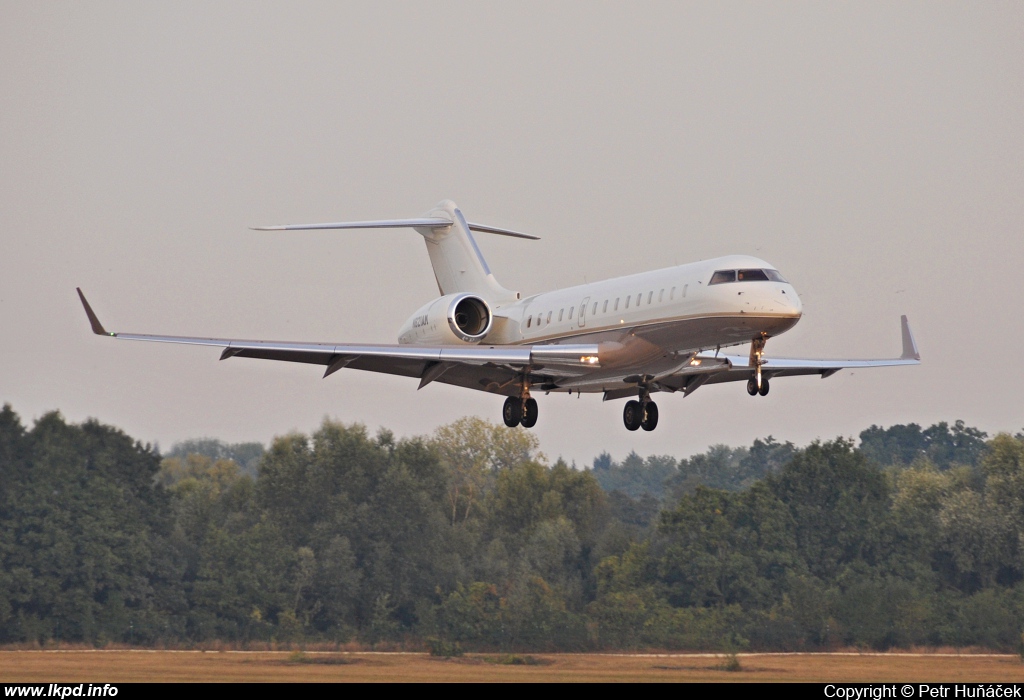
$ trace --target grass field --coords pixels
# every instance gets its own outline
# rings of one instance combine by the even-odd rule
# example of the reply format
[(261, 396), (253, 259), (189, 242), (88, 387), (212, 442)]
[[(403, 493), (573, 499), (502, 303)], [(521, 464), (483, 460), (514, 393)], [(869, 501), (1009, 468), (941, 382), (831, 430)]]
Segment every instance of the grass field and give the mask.
[(682, 681), (762, 682), (770, 681), (863, 682), (1024, 682), (1024, 665), (1016, 655), (949, 654), (738, 654), (740, 670), (725, 671), (726, 658), (704, 654), (543, 654), (513, 657), (477, 653), (454, 659), (441, 659), (418, 653), (307, 653), (298, 657), (287, 652), (115, 651), (82, 651), (0, 651), (0, 682), (80, 682), (105, 683), (152, 681), (263, 681), (292, 682), (387, 681), (589, 681), (593, 682)]

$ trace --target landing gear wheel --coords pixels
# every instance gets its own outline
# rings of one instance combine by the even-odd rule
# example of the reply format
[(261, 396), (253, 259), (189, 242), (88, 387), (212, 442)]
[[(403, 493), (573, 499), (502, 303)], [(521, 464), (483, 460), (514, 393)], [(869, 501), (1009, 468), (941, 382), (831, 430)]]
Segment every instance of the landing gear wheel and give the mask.
[(523, 417), (523, 405), (520, 397), (508, 397), (505, 402), (503, 408), (503, 419), (506, 426), (513, 428), (519, 425)]
[(767, 377), (762, 378), (761, 386), (758, 392), (761, 396), (766, 396), (769, 392), (769, 381)]
[(535, 426), (538, 420), (539, 410), (536, 400), (532, 398), (527, 398), (523, 403), (522, 416), (521, 423), (522, 427), (529, 429)]
[(758, 394), (758, 388), (756, 378), (752, 377), (747, 381), (747, 391), (749, 395), (754, 396)]
[(648, 401), (644, 407), (644, 415), (640, 425), (644, 431), (652, 431), (657, 427), (659, 415), (657, 404), (652, 401)]
[(626, 428), (631, 431), (636, 431), (641, 425), (643, 418), (643, 407), (639, 401), (633, 400), (629, 400), (625, 405), (623, 413), (623, 421)]

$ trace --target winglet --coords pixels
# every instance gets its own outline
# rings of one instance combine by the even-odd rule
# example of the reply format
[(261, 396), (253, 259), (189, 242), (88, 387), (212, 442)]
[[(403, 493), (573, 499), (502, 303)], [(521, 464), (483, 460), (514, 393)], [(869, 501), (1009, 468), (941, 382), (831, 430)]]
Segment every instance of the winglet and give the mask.
[(112, 336), (112, 337), (117, 335), (115, 333), (107, 332), (103, 327), (95, 313), (87, 301), (80, 288), (75, 288), (80, 298), (90, 322), (93, 332), (98, 335)]
[(909, 359), (920, 361), (920, 354), (910, 328), (907, 316), (903, 315), (901, 318), (902, 342), (903, 349), (900, 359), (911, 360)]

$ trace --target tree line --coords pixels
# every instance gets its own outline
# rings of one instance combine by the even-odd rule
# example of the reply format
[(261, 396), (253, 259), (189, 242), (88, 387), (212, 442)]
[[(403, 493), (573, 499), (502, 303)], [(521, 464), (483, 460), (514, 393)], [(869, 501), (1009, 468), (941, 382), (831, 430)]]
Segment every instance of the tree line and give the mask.
[(280, 436), (268, 447), (201, 440), (178, 444), (167, 456), (94, 419), (75, 426), (53, 412), (26, 428), (9, 405), (0, 410), (0, 644), (69, 642), (189, 645), (217, 639), (237, 644), (322, 642), (373, 645), (439, 643), (481, 650), (718, 649), (811, 650), (856, 646), (883, 649), (925, 644), (1017, 649), (1024, 629), (1024, 434), (990, 436), (962, 424), (871, 426), (859, 436), (796, 446), (766, 437), (743, 449), (718, 446), (686, 459), (631, 454), (619, 464), (603, 453), (588, 470), (545, 458), (534, 435), (466, 417), (427, 436), (397, 439), (391, 432), (326, 421), (314, 433)]

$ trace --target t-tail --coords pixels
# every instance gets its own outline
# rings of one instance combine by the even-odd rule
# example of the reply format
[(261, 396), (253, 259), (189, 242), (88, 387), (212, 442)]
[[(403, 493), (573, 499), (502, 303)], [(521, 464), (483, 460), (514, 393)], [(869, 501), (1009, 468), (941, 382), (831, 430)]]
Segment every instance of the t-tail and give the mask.
[(421, 218), (290, 225), (259, 227), (255, 230), (308, 230), (411, 227), (423, 236), (441, 296), (457, 293), (476, 294), (495, 306), (519, 299), (519, 293), (505, 288), (496, 281), (473, 236), (473, 231), (490, 233), (535, 240), (539, 237), (513, 231), (467, 222), (455, 203), (446, 199)]

